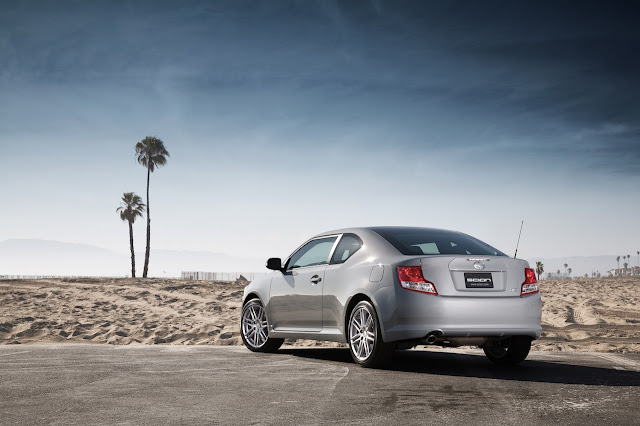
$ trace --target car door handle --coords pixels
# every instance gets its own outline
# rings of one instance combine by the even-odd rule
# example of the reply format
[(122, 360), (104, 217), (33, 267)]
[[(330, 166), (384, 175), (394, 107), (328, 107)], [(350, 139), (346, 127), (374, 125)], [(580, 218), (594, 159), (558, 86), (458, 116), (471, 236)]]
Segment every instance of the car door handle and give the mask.
[(309, 280), (314, 284), (320, 283), (319, 282), (323, 279), (317, 275), (315, 275)]

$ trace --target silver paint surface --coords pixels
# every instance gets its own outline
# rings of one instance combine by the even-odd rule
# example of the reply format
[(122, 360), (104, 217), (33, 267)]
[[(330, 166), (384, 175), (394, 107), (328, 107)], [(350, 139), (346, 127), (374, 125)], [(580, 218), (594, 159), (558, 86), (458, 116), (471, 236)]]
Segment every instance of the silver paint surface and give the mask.
[[(541, 298), (539, 293), (520, 297), (520, 288), (525, 279), (524, 269), (530, 267), (526, 261), (505, 256), (431, 255), (409, 256), (402, 254), (377, 233), (367, 228), (349, 228), (318, 234), (308, 241), (328, 235), (357, 234), (362, 240), (364, 245), (344, 263), (304, 267), (282, 272), (274, 271), (252, 282), (244, 289), (243, 304), (248, 298), (259, 297), (266, 309), (270, 325), (269, 336), (277, 338), (310, 339), (346, 342), (345, 327), (350, 302), (360, 298), (367, 298), (375, 307), (384, 341), (389, 342), (420, 339), (433, 332), (449, 337), (500, 337), (523, 335), (538, 338), (541, 332)], [(435, 285), (438, 295), (425, 294), (400, 288), (397, 276), (397, 266), (421, 266), (424, 278)], [(465, 288), (464, 272), (492, 273), (494, 288)], [(316, 285), (309, 280), (316, 275), (323, 279)]]

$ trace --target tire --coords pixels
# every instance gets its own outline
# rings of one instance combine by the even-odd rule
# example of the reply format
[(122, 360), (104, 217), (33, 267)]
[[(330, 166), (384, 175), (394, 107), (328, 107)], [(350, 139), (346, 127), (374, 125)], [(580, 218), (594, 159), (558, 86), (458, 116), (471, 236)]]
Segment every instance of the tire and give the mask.
[(374, 307), (367, 301), (361, 301), (350, 312), (347, 330), (350, 352), (354, 362), (365, 368), (377, 368), (382, 367), (389, 363), (392, 357), (396, 345), (394, 345), (383, 341), (380, 327)]
[(526, 336), (514, 336), (504, 340), (489, 342), (483, 346), (483, 351), (489, 360), (498, 365), (515, 365), (525, 360), (531, 348), (531, 338)]
[(260, 352), (269, 353), (276, 352), (282, 346), (284, 339), (269, 338), (269, 325), (265, 310), (259, 299), (253, 299), (244, 304), (242, 311), (240, 331), (243, 342), (248, 349), (254, 352)]

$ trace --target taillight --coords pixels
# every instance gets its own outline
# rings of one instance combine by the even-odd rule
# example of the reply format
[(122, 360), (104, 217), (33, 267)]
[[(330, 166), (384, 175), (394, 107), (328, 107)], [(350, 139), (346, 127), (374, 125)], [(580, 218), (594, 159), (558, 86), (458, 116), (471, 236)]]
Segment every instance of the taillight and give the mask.
[(530, 268), (525, 268), (525, 280), (521, 287), (521, 296), (536, 293), (540, 290), (538, 286), (537, 281), (534, 270)]
[(401, 287), (405, 289), (429, 294), (438, 295), (434, 284), (426, 280), (423, 276), (421, 266), (401, 266), (397, 268), (398, 277)]

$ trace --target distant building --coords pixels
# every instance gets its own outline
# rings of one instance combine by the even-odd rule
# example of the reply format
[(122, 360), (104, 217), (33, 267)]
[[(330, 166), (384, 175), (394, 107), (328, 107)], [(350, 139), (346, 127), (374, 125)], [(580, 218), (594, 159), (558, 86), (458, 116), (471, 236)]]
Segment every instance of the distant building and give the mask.
[(621, 276), (636, 275), (640, 275), (640, 267), (636, 266), (635, 266), (628, 268), (612, 269), (607, 272), (613, 276)]

